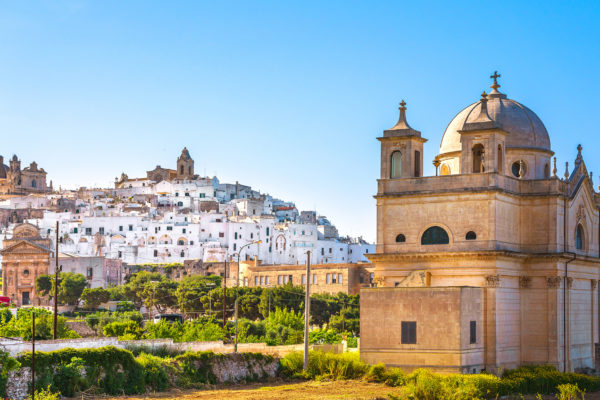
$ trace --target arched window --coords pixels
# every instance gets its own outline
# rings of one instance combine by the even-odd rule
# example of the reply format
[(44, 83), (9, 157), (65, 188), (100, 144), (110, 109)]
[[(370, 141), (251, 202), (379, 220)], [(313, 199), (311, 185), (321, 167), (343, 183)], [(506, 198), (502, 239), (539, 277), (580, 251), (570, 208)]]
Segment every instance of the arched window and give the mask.
[(180, 175), (183, 175), (184, 173), (184, 167), (182, 164), (180, 167)]
[(25, 269), (23, 272), (23, 276), (28, 277), (29, 275), (30, 274), (28, 269)]
[[(511, 169), (514, 176), (518, 178), (522, 175), (524, 177), (525, 177), (527, 170), (526, 165), (523, 161), (521, 168), (521, 160), (520, 160), (513, 162)], [(522, 167), (522, 172), (521, 170)]]
[(33, 179), (31, 183), (31, 185), (34, 189), (35, 188), (37, 187), (37, 183), (35, 179)]
[(550, 167), (548, 163), (546, 163), (544, 167), (544, 177), (546, 178), (550, 178)]
[(190, 165), (188, 168), (188, 174), (192, 175), (190, 174), (192, 174), (192, 169)]
[(451, 171), (450, 172), (450, 167), (446, 164), (442, 164), (442, 165), (440, 169), (440, 175), (450, 175)]
[(394, 151), (391, 156), (391, 160), (390, 165), (391, 166), (390, 173), (390, 178), (393, 179), (399, 178), (401, 177), (402, 169), (402, 155), (400, 151)]
[(422, 236), (421, 241), (422, 245), (447, 244), (449, 243), (449, 237), (446, 231), (442, 228), (438, 226), (432, 226), (425, 231)]
[(476, 238), (476, 233), (472, 231), (468, 231), (470, 232), (467, 232), (466, 236), (466, 240), (475, 240)]
[(500, 145), (498, 145), (497, 156), (497, 169), (498, 173), (502, 173), (503, 171), (503, 161), (502, 146)]
[(398, 234), (396, 237), (396, 242), (399, 243), (404, 243), (406, 240), (404, 235), (402, 234)]
[(576, 249), (580, 250), (584, 250), (585, 248), (585, 235), (584, 230), (581, 224), (578, 224), (576, 230)]
[(483, 155), (484, 157), (484, 148), (482, 144), (477, 144), (473, 147), (472, 151), (473, 167), (473, 173), (479, 173), (484, 172), (483, 162), (484, 160)]

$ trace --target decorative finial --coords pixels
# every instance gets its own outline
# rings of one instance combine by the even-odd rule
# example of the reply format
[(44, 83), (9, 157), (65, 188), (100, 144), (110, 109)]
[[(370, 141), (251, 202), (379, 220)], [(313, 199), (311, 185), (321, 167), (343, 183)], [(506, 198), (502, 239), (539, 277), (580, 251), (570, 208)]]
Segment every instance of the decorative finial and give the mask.
[(593, 188), (593, 173), (594, 172), (590, 171), (589, 176), (590, 181)]
[(555, 156), (553, 159), (553, 177), (557, 177), (557, 169), (556, 162), (557, 160)]
[(569, 165), (567, 161), (565, 164), (565, 170), (564, 177), (566, 181), (569, 177), (568, 165)]
[(420, 136), (420, 132), (413, 130), (407, 122), (406, 117), (406, 103), (403, 99), (400, 103), (399, 111), (400, 111), (399, 119), (395, 126), (387, 131), (404, 131), (408, 133), (413, 134)]
[(494, 80), (492, 85), (491, 86), (492, 89), (497, 90), (500, 86), (497, 81), (497, 78), (501, 77), (501, 76), (496, 70), (493, 75), (490, 76), (490, 78), (492, 78)]
[(481, 101), (487, 101), (487, 96), (488, 96), (486, 92), (484, 90), (482, 94), (481, 95), (481, 99), (482, 97)]
[(436, 155), (433, 161), (433, 164), (436, 169), (436, 176), (438, 176), (438, 167), (440, 166), (441, 162), (439, 158), (439, 155)]
[(406, 103), (403, 99), (400, 103), (400, 105), (399, 110), (404, 111), (406, 110)]
[(582, 147), (579, 143), (577, 147), (578, 153), (578, 154), (575, 161), (575, 165), (578, 166), (582, 161), (583, 160), (581, 152), (582, 151)]

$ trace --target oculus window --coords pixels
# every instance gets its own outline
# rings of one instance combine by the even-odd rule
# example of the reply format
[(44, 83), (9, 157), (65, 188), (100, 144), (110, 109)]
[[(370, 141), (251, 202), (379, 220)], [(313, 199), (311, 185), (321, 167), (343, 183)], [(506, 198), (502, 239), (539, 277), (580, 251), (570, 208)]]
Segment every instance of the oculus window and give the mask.
[(398, 234), (396, 237), (396, 242), (399, 243), (404, 243), (406, 240), (404, 235), (402, 234)]

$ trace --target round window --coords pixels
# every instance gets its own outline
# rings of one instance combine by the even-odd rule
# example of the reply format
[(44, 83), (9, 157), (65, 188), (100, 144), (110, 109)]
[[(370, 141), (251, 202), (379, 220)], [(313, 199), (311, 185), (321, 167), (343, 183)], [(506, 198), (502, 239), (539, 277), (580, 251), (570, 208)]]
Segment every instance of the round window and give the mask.
[(527, 170), (525, 162), (522, 162), (522, 165), (521, 162), (523, 160), (518, 160), (513, 163), (511, 168), (512, 172), (512, 173), (515, 177), (519, 178), (520, 176), (521, 164), (523, 169), (522, 173), (522, 176), (525, 176)]

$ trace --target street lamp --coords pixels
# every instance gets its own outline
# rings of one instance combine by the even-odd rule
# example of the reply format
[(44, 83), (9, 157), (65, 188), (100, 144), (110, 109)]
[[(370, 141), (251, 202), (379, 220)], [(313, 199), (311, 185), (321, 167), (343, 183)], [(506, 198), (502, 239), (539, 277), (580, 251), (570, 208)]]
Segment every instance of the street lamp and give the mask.
[(246, 244), (241, 247), (237, 254), (237, 274), (236, 283), (235, 306), (235, 333), (234, 352), (237, 353), (238, 339), (238, 290), (239, 286), (240, 264), (240, 256), (243, 249), (253, 244), (258, 244), (262, 243), (262, 239), (257, 241), (251, 242)]

